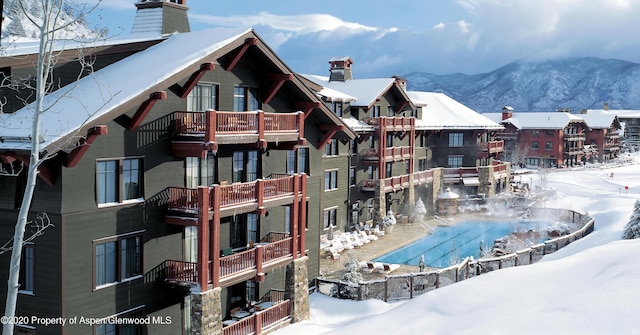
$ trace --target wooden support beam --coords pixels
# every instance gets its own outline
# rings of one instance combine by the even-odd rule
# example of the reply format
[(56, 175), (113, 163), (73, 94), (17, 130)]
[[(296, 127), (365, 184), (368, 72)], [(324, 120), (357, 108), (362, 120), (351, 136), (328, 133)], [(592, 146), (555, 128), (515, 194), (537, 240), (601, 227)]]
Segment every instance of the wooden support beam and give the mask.
[(398, 107), (397, 105), (396, 113), (400, 113), (404, 111), (404, 108), (411, 102), (404, 100), (406, 101), (400, 101)]
[[(50, 185), (55, 184), (56, 174), (53, 169), (46, 165), (46, 162), (43, 162), (38, 168), (38, 176), (44, 181)], [(16, 160), (22, 162), (27, 168), (30, 164), (30, 156), (13, 152), (7, 152), (0, 157), (3, 162), (15, 162)]]
[(322, 104), (323, 103), (317, 102), (297, 102), (293, 105), (297, 108), (300, 108), (303, 113), (304, 111), (305, 117), (305, 118), (309, 116), (309, 114), (314, 110), (312, 109), (321, 108)]
[(200, 66), (200, 69), (192, 74), (183, 87), (181, 87), (181, 91), (179, 95), (180, 98), (186, 98), (188, 95), (204, 75), (207, 71), (211, 71), (215, 69), (215, 65), (212, 63), (205, 63)]
[(256, 38), (247, 38), (242, 46), (240, 47), (231, 60), (227, 65), (225, 69), (227, 71), (232, 71), (249, 47), (253, 45), (257, 45), (258, 42)]
[(344, 126), (342, 125), (322, 125), (318, 128), (321, 130), (326, 131), (320, 141), (318, 150), (322, 150), (324, 147), (335, 134), (339, 131), (343, 130)]
[(268, 104), (285, 82), (293, 80), (293, 74), (275, 74), (268, 76), (268, 80), (273, 80), (274, 82), (271, 86), (267, 92), (263, 101), (264, 104)]
[(86, 137), (80, 140), (79, 146), (75, 147), (68, 155), (65, 162), (65, 166), (69, 168), (75, 167), (82, 157), (86, 152), (97, 137), (97, 136), (106, 135), (108, 134), (108, 129), (106, 125), (101, 125), (89, 129)]
[(131, 119), (128, 129), (131, 131), (135, 131), (139, 126), (158, 100), (167, 100), (167, 93), (164, 91), (158, 91), (160, 92), (155, 92), (150, 95), (149, 99), (142, 103), (138, 109), (135, 114)]

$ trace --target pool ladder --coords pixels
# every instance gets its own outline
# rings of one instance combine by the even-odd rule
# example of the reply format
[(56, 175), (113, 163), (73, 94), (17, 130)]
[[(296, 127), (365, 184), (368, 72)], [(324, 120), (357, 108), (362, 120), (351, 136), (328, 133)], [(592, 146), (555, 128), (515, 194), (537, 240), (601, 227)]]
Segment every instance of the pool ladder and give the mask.
[(432, 218), (438, 223), (439, 226), (451, 226), (452, 224), (452, 223), (445, 219), (436, 215)]
[(423, 222), (420, 222), (420, 225), (425, 231), (433, 233), (434, 232), (433, 228), (430, 227), (430, 226)]

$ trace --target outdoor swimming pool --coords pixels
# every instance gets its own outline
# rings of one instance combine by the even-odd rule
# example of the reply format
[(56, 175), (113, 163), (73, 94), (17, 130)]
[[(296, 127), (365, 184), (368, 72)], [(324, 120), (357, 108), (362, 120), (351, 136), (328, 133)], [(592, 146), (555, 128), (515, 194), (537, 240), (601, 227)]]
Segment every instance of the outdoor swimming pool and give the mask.
[(548, 226), (548, 222), (538, 221), (493, 221), (489, 222), (479, 221), (464, 221), (449, 227), (437, 227), (432, 234), (417, 241), (388, 253), (373, 260), (377, 262), (402, 264), (418, 266), (420, 256), (424, 254), (426, 266), (440, 268), (446, 267), (470, 256), (479, 258), (481, 240), (483, 243), (485, 250), (489, 250), (493, 245), (495, 239), (508, 235), (513, 232), (525, 232), (529, 230), (538, 231)]

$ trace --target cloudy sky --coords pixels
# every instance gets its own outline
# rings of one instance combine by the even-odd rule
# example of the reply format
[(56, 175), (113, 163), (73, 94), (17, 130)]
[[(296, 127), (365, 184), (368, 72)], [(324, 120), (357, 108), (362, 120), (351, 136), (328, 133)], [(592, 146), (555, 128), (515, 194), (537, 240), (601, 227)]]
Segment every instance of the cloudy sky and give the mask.
[[(640, 40), (636, 34), (640, 29), (640, 1), (627, 0), (400, 0), (393, 2), (378, 0), (311, 1), (289, 0), (261, 0), (221, 1), (187, 0), (192, 31), (215, 27), (254, 27), (257, 32), (294, 71), (325, 75), (329, 72), (327, 60), (334, 56), (351, 56), (354, 60), (354, 78), (378, 76), (405, 75), (417, 71), (445, 74), (457, 72), (471, 74), (488, 72), (515, 60), (538, 59), (579, 56), (621, 59), (640, 63)], [(101, 5), (99, 24), (108, 26), (111, 32), (129, 33), (135, 13), (134, 0), (105, 0)]]

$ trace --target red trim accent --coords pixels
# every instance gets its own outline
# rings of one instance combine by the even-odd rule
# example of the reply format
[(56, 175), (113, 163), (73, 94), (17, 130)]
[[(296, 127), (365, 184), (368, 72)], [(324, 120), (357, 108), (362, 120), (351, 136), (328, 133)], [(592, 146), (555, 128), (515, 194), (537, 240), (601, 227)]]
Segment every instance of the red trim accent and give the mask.
[(271, 80), (275, 80), (275, 81), (271, 86), (267, 92), (267, 93), (263, 101), (264, 104), (268, 104), (285, 82), (293, 80), (293, 75), (291, 74), (275, 74), (270, 76), (267, 78)]
[(180, 98), (186, 98), (187, 96), (199, 81), (205, 73), (207, 71), (211, 71), (215, 69), (215, 65), (212, 63), (205, 63), (201, 65), (199, 70), (193, 73), (182, 88), (181, 95), (180, 93)]
[(336, 133), (344, 128), (344, 126), (342, 125), (320, 125), (320, 130), (324, 130), (328, 131), (323, 136), (320, 141), (318, 149), (321, 151), (324, 147), (329, 141)]
[(82, 157), (86, 152), (98, 136), (108, 134), (108, 129), (106, 125), (101, 125), (89, 129), (87, 134), (86, 139), (80, 139), (80, 145), (74, 148), (68, 155), (65, 164), (66, 167), (71, 168), (75, 167)]
[(321, 108), (322, 104), (319, 102), (298, 102), (293, 105), (297, 108), (301, 108), (305, 115), (305, 118), (309, 116), (309, 114), (314, 110), (312, 109)]
[(212, 266), (211, 273), (212, 286), (215, 288), (220, 286), (220, 276), (221, 272), (220, 268), (221, 232), (221, 216), (220, 211), (221, 205), (220, 201), (221, 197), (221, 190), (220, 185), (214, 185), (211, 191), (212, 191), (210, 205), (208, 203), (206, 207), (208, 210), (212, 205), (213, 215), (211, 222), (211, 232), (209, 241), (210, 245), (210, 254), (209, 258), (211, 261)]
[(232, 71), (249, 47), (253, 45), (257, 45), (257, 41), (258, 42), (256, 38), (247, 38), (244, 43), (238, 50), (234, 56), (225, 69), (227, 71)]
[[(210, 274), (208, 261), (209, 249), (209, 225), (210, 227), (208, 212), (209, 214), (210, 195), (210, 191), (209, 187), (198, 187), (198, 229), (197, 233), (198, 237), (198, 253), (197, 257), (198, 275), (198, 281), (201, 291), (205, 292), (208, 288), (209, 274)], [(214, 276), (214, 281), (215, 279), (217, 276)], [(216, 274), (219, 272), (213, 272)]]
[(409, 104), (409, 101), (400, 101), (400, 104), (396, 110), (396, 113), (400, 113), (404, 111), (405, 106)]
[(167, 100), (167, 93), (164, 91), (155, 92), (150, 95), (149, 99), (143, 102), (134, 115), (131, 119), (128, 128), (131, 131), (135, 131), (139, 126), (158, 100)]

